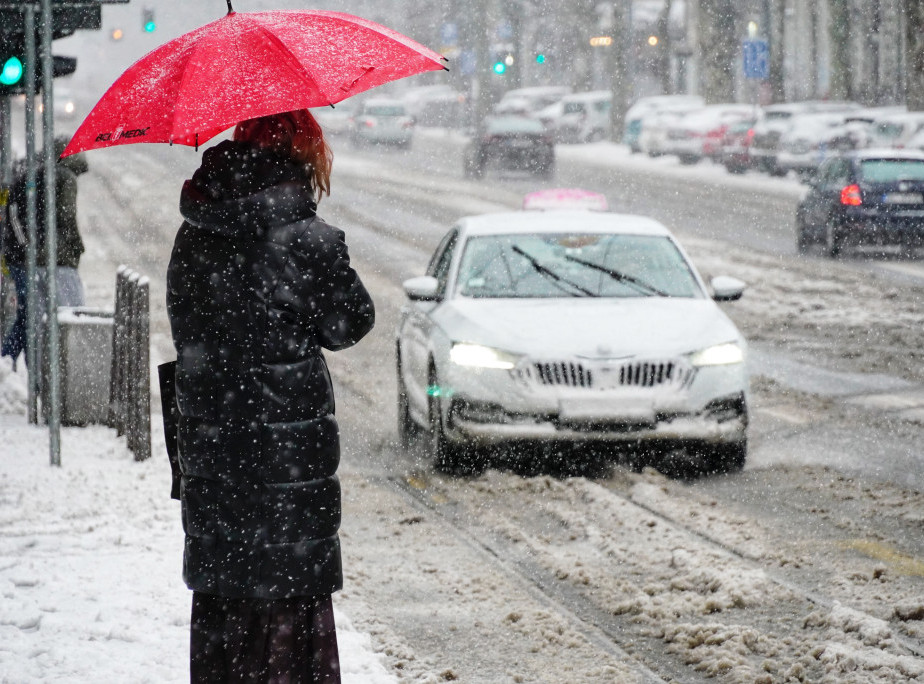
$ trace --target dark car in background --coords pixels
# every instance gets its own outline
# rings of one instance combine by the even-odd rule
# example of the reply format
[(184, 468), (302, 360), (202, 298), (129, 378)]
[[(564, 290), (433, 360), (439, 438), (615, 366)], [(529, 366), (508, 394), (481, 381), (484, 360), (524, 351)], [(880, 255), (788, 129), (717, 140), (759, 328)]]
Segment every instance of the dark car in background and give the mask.
[(486, 118), (484, 132), (479, 138), (473, 140), (465, 150), (464, 161), (464, 170), (466, 177), (481, 178), (489, 168), (526, 171), (542, 178), (550, 178), (554, 175), (555, 161), (554, 142), (541, 122), (535, 119), (523, 116), (498, 116)]
[(810, 190), (798, 206), (796, 215), (797, 247), (801, 253), (807, 253), (812, 246), (821, 246), (828, 256), (837, 257), (846, 246), (875, 246), (898, 245), (906, 255), (924, 245), (924, 153), (900, 150), (874, 150), (866, 149), (827, 159), (809, 181)]
[(743, 173), (754, 166), (750, 151), (754, 136), (754, 129), (755, 119), (746, 119), (730, 125), (723, 135), (716, 158), (723, 164), (728, 172), (738, 174)]

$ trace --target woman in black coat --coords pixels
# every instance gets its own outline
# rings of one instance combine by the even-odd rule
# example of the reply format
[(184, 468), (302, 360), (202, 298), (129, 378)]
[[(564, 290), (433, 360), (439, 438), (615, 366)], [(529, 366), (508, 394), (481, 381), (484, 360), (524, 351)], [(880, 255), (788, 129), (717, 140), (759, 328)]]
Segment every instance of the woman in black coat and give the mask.
[(306, 109), (242, 122), (232, 138), (204, 152), (202, 165), (183, 187), (179, 208), (185, 220), (177, 235), (167, 274), (167, 306), (177, 358), (176, 383), (182, 515), (185, 534), (184, 579), (193, 593), (191, 636), (191, 676), (193, 682), (339, 682), (339, 665), (330, 595), (343, 586), (338, 531), (340, 521), (339, 442), (331, 381), (321, 349), (334, 351), (354, 345), (374, 326), (373, 302), (350, 263), (343, 233), (316, 216), (316, 199), (328, 192), (332, 155), (315, 120)]

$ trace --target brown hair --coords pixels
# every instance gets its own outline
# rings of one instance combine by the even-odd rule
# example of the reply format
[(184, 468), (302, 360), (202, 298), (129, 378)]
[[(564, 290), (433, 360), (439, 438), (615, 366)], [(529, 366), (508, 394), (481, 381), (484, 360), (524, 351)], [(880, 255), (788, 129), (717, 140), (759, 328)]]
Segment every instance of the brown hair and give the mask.
[(238, 124), (232, 138), (237, 141), (248, 141), (270, 149), (279, 154), (310, 166), (310, 182), (319, 202), (323, 194), (330, 195), (330, 179), (333, 157), (333, 153), (324, 138), (321, 128), (309, 110), (301, 109), (247, 120)]

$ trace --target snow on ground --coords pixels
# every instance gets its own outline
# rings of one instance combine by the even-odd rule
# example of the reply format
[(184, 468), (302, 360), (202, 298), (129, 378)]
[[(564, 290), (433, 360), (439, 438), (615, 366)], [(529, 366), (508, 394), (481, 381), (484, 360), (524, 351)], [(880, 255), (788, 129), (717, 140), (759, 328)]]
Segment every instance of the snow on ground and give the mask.
[[(0, 360), (0, 679), (5, 683), (188, 682), (188, 640), (190, 595), (181, 578), (183, 540), (178, 502), (169, 499), (170, 475), (161, 436), (154, 430), (154, 458), (137, 464), (115, 431), (102, 426), (62, 429), (62, 467), (50, 467), (46, 427), (29, 425), (25, 419), (26, 372), (13, 372), (8, 357)], [(339, 609), (334, 601), (344, 683), (383, 684), (396, 681), (372, 650), (369, 636), (354, 629), (348, 616)]]

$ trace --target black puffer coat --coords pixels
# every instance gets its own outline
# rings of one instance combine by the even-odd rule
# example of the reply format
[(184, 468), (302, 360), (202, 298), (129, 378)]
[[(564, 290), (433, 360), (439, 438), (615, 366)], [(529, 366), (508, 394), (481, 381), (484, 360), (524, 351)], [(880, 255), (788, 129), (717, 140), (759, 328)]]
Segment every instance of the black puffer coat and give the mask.
[(177, 357), (176, 380), (183, 525), (185, 532), (184, 577), (190, 589), (231, 598), (279, 598), (330, 594), (342, 586), (338, 530), (340, 521), (339, 440), (331, 381), (321, 349), (337, 350), (352, 346), (374, 326), (373, 302), (350, 263), (343, 233), (318, 218), (305, 167), (244, 143), (225, 141), (204, 153), (202, 166), (184, 186), (179, 207), (185, 220), (177, 236), (167, 274), (167, 305)]

